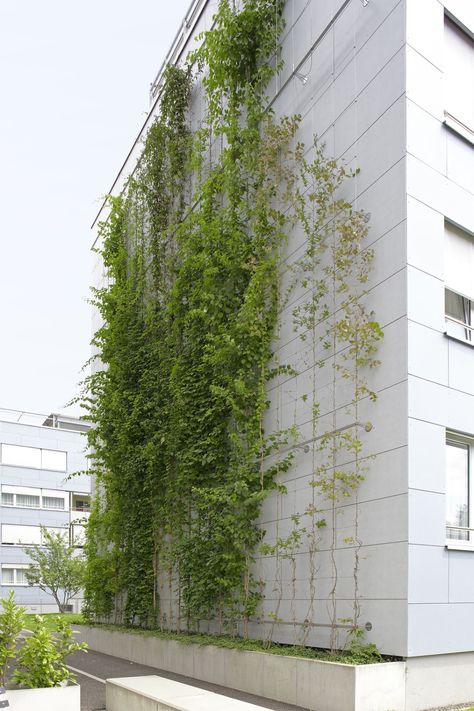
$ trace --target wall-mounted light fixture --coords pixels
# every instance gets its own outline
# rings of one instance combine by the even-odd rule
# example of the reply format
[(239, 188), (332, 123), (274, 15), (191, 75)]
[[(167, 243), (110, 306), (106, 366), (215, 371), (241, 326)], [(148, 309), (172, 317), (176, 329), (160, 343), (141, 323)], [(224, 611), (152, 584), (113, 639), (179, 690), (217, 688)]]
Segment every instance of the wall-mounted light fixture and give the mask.
[[(303, 86), (307, 84), (310, 75), (312, 70), (313, 56), (312, 50), (308, 57), (296, 67), (293, 64), (293, 76), (297, 78), (301, 82)], [(309, 61), (309, 66), (307, 65)]]
[(295, 72), (294, 76), (300, 80), (303, 85), (303, 86), (307, 84), (308, 80), (308, 75), (303, 74), (298, 72)]

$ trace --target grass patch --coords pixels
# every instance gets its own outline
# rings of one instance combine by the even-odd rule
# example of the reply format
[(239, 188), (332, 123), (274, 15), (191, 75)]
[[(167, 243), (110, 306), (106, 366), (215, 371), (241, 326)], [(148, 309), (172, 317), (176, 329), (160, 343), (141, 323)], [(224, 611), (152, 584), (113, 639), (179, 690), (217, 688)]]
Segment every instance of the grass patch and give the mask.
[(74, 624), (82, 624), (106, 630), (124, 632), (148, 637), (152, 636), (160, 639), (175, 641), (187, 645), (196, 644), (202, 646), (210, 645), (222, 648), (261, 652), (286, 656), (297, 657), (350, 664), (363, 664), (376, 663), (382, 661), (394, 661), (400, 659), (393, 657), (382, 657), (379, 655), (371, 654), (368, 649), (364, 654), (364, 645), (360, 645), (360, 654), (353, 651), (339, 651), (331, 654), (328, 650), (303, 646), (296, 646), (273, 643), (267, 643), (263, 641), (238, 637), (180, 632), (169, 632), (157, 630), (150, 630), (113, 624), (91, 623), (82, 618)]
[[(83, 624), (84, 622), (81, 614), (71, 613), (65, 613), (61, 615), (57, 613), (48, 613), (40, 616), (43, 618), (46, 628), (50, 631), (55, 630), (55, 621), (59, 616), (67, 620), (71, 624)], [(25, 628), (32, 631), (34, 627), (35, 617), (38, 615), (30, 614), (26, 616)]]

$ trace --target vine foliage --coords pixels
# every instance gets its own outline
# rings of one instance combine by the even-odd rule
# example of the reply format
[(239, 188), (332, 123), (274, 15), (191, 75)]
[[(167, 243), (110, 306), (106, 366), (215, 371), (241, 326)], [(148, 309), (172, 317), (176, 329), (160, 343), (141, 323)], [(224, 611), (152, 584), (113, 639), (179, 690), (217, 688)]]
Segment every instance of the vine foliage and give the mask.
[[(159, 112), (146, 136), (140, 161), (120, 197), (109, 197), (110, 215), (100, 226), (99, 249), (104, 269), (104, 285), (93, 290), (93, 300), (103, 323), (93, 337), (92, 373), (85, 379), (82, 401), (94, 426), (88, 433), (97, 490), (88, 527), (86, 605), (90, 617), (166, 629), (198, 629), (203, 620), (217, 620), (221, 631), (243, 621), (244, 633), (260, 602), (262, 585), (252, 572), (263, 531), (256, 524), (263, 502), (295, 458), (293, 426), (266, 431), (269, 383), (295, 370), (272, 360), (277, 324), (288, 297), (281, 289), (281, 267), (288, 235), (296, 225), (303, 225), (310, 248), (296, 267), (292, 289), (316, 277), (318, 298), (327, 305), (326, 279), (338, 280), (352, 260), (359, 260), (361, 282), (368, 273), (361, 253), (362, 215), (334, 201), (334, 191), (348, 174), (316, 149), (310, 162), (296, 138), (300, 117), (276, 119), (267, 109), (266, 88), (280, 67), (278, 41), (283, 25), (280, 0), (242, 0), (238, 12), (230, 0), (221, 0), (213, 25), (183, 67), (169, 66), (165, 72)], [(371, 364), (374, 329), (358, 301), (348, 296), (343, 303), (345, 317), (335, 322), (335, 339), (348, 342), (360, 369)], [(314, 489), (333, 495), (360, 479), (360, 471), (349, 480), (334, 474), (330, 483), (323, 465), (315, 468)], [(317, 235), (342, 234), (344, 247), (332, 253), (332, 266), (313, 276), (322, 251)], [(294, 315), (295, 321), (313, 327), (320, 303), (313, 300)], [(199, 123), (193, 115), (197, 76), (204, 94), (205, 113)], [(353, 334), (356, 323), (366, 325), (364, 349)], [(359, 379), (356, 400), (369, 395)], [(322, 441), (330, 449), (336, 445), (327, 438)]]

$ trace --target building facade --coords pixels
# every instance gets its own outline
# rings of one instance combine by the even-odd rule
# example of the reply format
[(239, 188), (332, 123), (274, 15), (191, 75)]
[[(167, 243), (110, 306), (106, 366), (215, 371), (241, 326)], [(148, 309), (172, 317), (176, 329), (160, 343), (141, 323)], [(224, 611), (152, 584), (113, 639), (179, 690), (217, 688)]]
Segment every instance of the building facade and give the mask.
[[(354, 560), (357, 555), (359, 619), (369, 641), (374, 641), (383, 653), (417, 659), (428, 668), (474, 663), (474, 292), (474, 6), (472, 0), (286, 0), (282, 49), (283, 69), (268, 89), (269, 102), (276, 116), (301, 114), (299, 138), (309, 145), (316, 134), (327, 154), (360, 171), (342, 195), (371, 216), (366, 247), (374, 249), (374, 268), (367, 287), (367, 300), (385, 334), (379, 349), (380, 366), (370, 375), (370, 385), (377, 393), (377, 402), (361, 402), (359, 421), (373, 426), (359, 428), (364, 451), (373, 456), (358, 495), (338, 504), (333, 526), (327, 526), (318, 543), (318, 586), (313, 600), (317, 622), (309, 618), (311, 552), (303, 546), (297, 551), (293, 571), (271, 554), (260, 556), (257, 573), (268, 582), (259, 619), (250, 624), (250, 633), (261, 638), (272, 624), (276, 641), (295, 643), (295, 630), (305, 630), (305, 644), (328, 647), (331, 623), (327, 604), (334, 588), (334, 559), (337, 563), (336, 619), (350, 619), (354, 603)], [(346, 427), (347, 394), (341, 382), (328, 394), (329, 381), (315, 377), (310, 349), (295, 338), (291, 325), (292, 302), (281, 314), (276, 353), (297, 372), (269, 386), (268, 426), (296, 427), (306, 447), (299, 447), (290, 469), (279, 477), (287, 493), (274, 492), (266, 499), (259, 522), (270, 544), (291, 532), (295, 517), (307, 509), (314, 466), (314, 448), (309, 425), (311, 402), (301, 400), (302, 393), (313, 392), (321, 405), (320, 416), (340, 428)], [(182, 63), (198, 34), (211, 27), (215, 3), (194, 1), (166, 61)], [(118, 195), (139, 160), (142, 138), (159, 109), (161, 71), (152, 86), (150, 114), (111, 190)], [(202, 114), (199, 86), (193, 87), (191, 124)], [(298, 250), (297, 235), (290, 237), (287, 260)], [(101, 261), (96, 262), (96, 283), (101, 282)], [(97, 220), (107, 218), (105, 205)]]
[[(24, 575), (30, 561), (23, 546), (42, 543), (41, 525), (65, 536), (70, 543), (77, 546), (79, 554), (84, 538), (84, 528), (90, 509), (91, 480), (87, 473), (88, 464), (85, 452), (86, 442), (84, 435), (88, 428), (87, 424), (78, 419), (54, 414), (48, 416), (0, 409), (0, 483), (1, 489), (0, 518), (1, 536), (0, 541), (1, 595), (4, 599), (13, 589), (16, 602), (26, 607), (29, 612), (40, 614), (59, 611), (53, 597), (34, 586), (29, 586)], [(78, 598), (71, 601), (73, 611), (79, 611), (82, 593)]]

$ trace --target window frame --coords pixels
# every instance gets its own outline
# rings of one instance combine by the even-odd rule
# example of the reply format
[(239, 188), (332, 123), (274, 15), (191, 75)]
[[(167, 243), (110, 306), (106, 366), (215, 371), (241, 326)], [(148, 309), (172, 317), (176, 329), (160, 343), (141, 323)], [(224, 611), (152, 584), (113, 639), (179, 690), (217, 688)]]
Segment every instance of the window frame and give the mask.
[[(22, 508), (34, 509), (41, 508), (41, 495), (25, 494), (19, 493), (14, 495), (15, 497), (15, 506)], [(35, 500), (35, 503), (29, 503), (25, 500), (29, 500), (27, 499)], [(18, 503), (18, 499), (19, 497), (24, 499), (25, 501)]]
[[(28, 582), (18, 582), (17, 577), (17, 571), (23, 571), (27, 570), (30, 566), (26, 564), (14, 564), (7, 563), (9, 564), (1, 564), (0, 586), (5, 587), (31, 587)], [(13, 570), (13, 582), (3, 582), (3, 570)]]
[[(35, 547), (47, 547), (44, 541), (43, 535), (41, 533), (41, 524), (23, 524), (2, 522), (0, 525), (1, 543), (1, 547), (18, 547), (22, 548)], [(4, 531), (5, 527), (11, 528), (32, 529), (40, 533), (37, 541), (25, 542), (5, 541), (5, 536)], [(71, 524), (69, 522), (63, 526), (53, 526), (49, 525), (45, 527), (51, 532), (61, 534), (69, 540)]]
[[(17, 468), (23, 468), (37, 470), (60, 472), (62, 473), (67, 472), (68, 462), (68, 452), (65, 450), (57, 450), (49, 449), (46, 447), (34, 447), (26, 445), (20, 445), (16, 443), (6, 442), (0, 442), (0, 464), (3, 466), (11, 466)], [(4, 447), (28, 450), (39, 453), (39, 465), (29, 463), (25, 464), (5, 461)], [(45, 462), (42, 460), (48, 457), (49, 453), (56, 455), (63, 455), (64, 464), (60, 468), (48, 466), (45, 466)]]
[[(0, 499), (1, 505), (2, 506), (10, 507), (11, 508), (15, 507), (16, 500), (15, 498), (15, 494), (11, 492), (6, 492), (2, 491)], [(4, 501), (4, 496), (8, 496), (12, 497), (11, 503), (6, 503), (8, 502)]]
[[(474, 436), (472, 436), (447, 429), (445, 437), (445, 448), (449, 445), (454, 446), (467, 445), (468, 456), (467, 467), (467, 511), (468, 525), (465, 527), (448, 526), (447, 515), (447, 498), (445, 509), (445, 544), (447, 548), (474, 550), (474, 454)], [(467, 539), (457, 538), (448, 538), (447, 534), (448, 530), (463, 530), (467, 532)], [(447, 494), (448, 480), (449, 474), (446, 461), (446, 496)]]
[[(445, 333), (448, 337), (469, 345), (474, 347), (474, 300), (451, 288), (445, 286), (445, 318), (446, 328)], [(446, 304), (446, 295), (448, 292), (464, 299), (469, 303), (470, 323), (462, 321), (447, 313)], [(463, 337), (454, 332), (449, 328), (449, 324), (455, 324), (460, 327), (460, 330), (464, 330), (465, 336)]]
[[(4, 506), (8, 508), (24, 508), (68, 513), (70, 510), (70, 492), (66, 490), (61, 490), (45, 489), (38, 487), (24, 487), (7, 484), (1, 486), (0, 506)], [(31, 506), (23, 503), (18, 503), (18, 496), (30, 496), (39, 499), (39, 503)], [(64, 504), (62, 506), (51, 506), (46, 504), (44, 499), (56, 499)], [(4, 495), (13, 497), (12, 503), (3, 502)], [(4, 486), (10, 489), (18, 489), (18, 491), (4, 491)], [(20, 490), (26, 489), (29, 493)]]
[[(445, 335), (459, 342), (474, 346), (474, 292), (470, 291), (471, 275), (474, 268), (474, 233), (463, 226), (445, 217), (444, 222), (444, 309), (445, 323)], [(461, 318), (449, 313), (447, 308), (448, 294), (468, 303), (459, 310), (463, 313), (465, 309), (468, 313), (468, 321), (464, 313)], [(460, 259), (468, 266), (464, 269), (460, 267), (459, 263)]]
[[(45, 495), (41, 494), (41, 508), (53, 511), (68, 511), (68, 509), (65, 498), (64, 496), (57, 496)], [(51, 500), (55, 499), (62, 502), (64, 506), (53, 506), (45, 504), (45, 499), (49, 499)]]
[[(448, 97), (447, 85), (450, 72), (447, 67), (445, 59), (443, 70), (444, 96), (443, 100), (444, 104), (444, 124), (454, 132), (472, 144), (474, 144), (474, 113), (470, 118), (469, 124), (465, 122), (465, 116), (460, 117), (456, 111), (452, 113), (453, 108), (452, 103)], [(474, 52), (474, 32), (468, 27), (455, 15), (445, 8), (444, 17), (444, 50), (447, 56), (448, 50), (446, 36), (446, 27), (451, 26), (454, 30), (462, 35), (467, 41), (472, 43)]]

